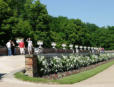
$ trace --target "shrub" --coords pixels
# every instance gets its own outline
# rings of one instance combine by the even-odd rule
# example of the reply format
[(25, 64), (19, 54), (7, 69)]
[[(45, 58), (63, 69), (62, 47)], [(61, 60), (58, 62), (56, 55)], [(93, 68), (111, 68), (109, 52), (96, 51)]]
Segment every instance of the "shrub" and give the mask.
[(46, 58), (43, 56), (37, 56), (38, 58), (38, 70), (39, 76), (50, 74), (61, 72), (69, 71), (70, 70), (77, 69), (83, 67), (85, 67), (92, 64), (96, 64), (96, 63), (108, 60), (114, 57), (114, 54), (100, 54), (100, 56), (95, 55), (87, 56), (83, 57), (85, 56), (79, 56), (72, 54), (68, 56), (62, 55), (62, 57), (60, 58), (56, 56), (52, 58)]

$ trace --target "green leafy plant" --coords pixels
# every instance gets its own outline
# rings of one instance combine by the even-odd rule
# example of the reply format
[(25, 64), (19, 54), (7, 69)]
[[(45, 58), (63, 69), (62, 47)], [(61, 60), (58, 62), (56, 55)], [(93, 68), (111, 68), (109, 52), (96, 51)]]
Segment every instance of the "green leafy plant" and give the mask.
[(87, 56), (79, 56), (71, 54), (71, 55), (68, 56), (62, 55), (62, 57), (60, 58), (56, 56), (52, 58), (48, 58), (50, 59), (43, 57), (45, 56), (37, 56), (38, 58), (38, 70), (40, 75), (43, 76), (41, 75), (53, 74), (55, 73), (68, 71), (76, 69), (83, 67), (89, 66), (89, 65), (98, 63), (104, 61), (106, 61), (112, 58), (113, 56), (114, 58), (114, 54), (100, 54), (100, 56), (95, 55)]

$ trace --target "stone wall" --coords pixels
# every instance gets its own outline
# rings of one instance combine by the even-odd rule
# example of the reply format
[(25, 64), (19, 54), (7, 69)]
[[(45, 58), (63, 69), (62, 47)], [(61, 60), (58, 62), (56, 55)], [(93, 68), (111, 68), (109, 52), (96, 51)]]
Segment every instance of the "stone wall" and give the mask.
[(25, 74), (31, 77), (36, 77), (38, 74), (37, 70), (38, 72), (37, 68), (38, 69), (37, 63), (37, 59), (35, 55), (26, 55), (25, 58), (25, 67), (26, 73)]
[(1, 49), (0, 47), (0, 56), (8, 55), (8, 52), (6, 47), (2, 47)]
[[(0, 56), (4, 56), (8, 55), (8, 51), (6, 47), (1, 47), (0, 50)], [(15, 50), (15, 55), (19, 55), (20, 53), (19, 48), (16, 47)]]

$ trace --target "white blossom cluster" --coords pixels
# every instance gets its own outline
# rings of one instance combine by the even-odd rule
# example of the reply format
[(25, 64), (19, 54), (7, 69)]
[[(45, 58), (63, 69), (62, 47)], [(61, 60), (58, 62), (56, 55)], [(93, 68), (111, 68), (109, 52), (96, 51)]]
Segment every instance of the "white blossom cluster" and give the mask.
[(98, 63), (99, 62), (109, 60), (110, 58), (114, 58), (114, 54), (100, 54), (99, 56), (95, 55), (87, 56), (79, 56), (75, 55), (71, 54), (73, 55), (65, 56), (64, 55), (60, 58), (56, 56), (52, 58), (50, 58), (48, 59), (43, 56), (38, 56), (38, 65), (39, 73), (44, 74), (42, 75), (55, 73), (68, 71), (70, 70), (77, 69), (81, 67), (85, 67), (89, 65)]

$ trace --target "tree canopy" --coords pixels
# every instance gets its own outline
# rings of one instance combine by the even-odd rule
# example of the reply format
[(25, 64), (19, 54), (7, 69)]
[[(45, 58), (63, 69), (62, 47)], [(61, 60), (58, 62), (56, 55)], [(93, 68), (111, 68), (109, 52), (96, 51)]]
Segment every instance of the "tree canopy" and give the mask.
[(5, 46), (6, 42), (10, 39), (15, 40), (15, 38), (19, 37), (28, 38), (28, 37), (32, 38), (35, 47), (38, 40), (42, 40), (44, 43), (44, 47), (51, 47), (51, 42), (55, 42), (57, 43), (57, 47), (61, 47), (61, 44), (64, 43), (69, 44), (80, 45), (96, 47), (103, 47), (106, 49), (110, 49), (110, 50), (114, 49), (114, 26), (100, 27), (94, 24), (89, 23), (85, 23), (79, 19), (69, 19), (66, 17), (61, 16), (57, 17), (52, 17), (54, 16), (49, 15), (45, 5), (44, 6), (41, 2), (40, 4), (40, 0), (0, 0), (0, 44), (1, 46)]

